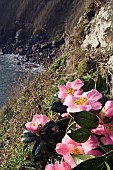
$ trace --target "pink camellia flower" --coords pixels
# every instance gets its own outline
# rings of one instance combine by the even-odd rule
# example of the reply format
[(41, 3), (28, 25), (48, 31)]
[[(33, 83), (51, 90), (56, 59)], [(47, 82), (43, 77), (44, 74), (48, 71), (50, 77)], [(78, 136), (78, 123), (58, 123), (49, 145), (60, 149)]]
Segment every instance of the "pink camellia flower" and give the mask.
[(66, 162), (72, 167), (70, 168), (74, 168), (76, 165), (71, 155), (72, 154), (74, 155), (85, 154), (97, 156), (100, 156), (101, 155), (100, 151), (96, 150), (92, 150), (98, 147), (99, 143), (98, 138), (97, 140), (96, 136), (92, 135), (86, 142), (82, 143), (78, 143), (73, 140), (67, 135), (64, 135), (66, 136), (62, 139), (62, 143), (58, 143), (56, 146), (56, 152), (61, 155), (63, 156), (65, 162)]
[(108, 145), (112, 144), (113, 146), (113, 140), (111, 140), (109, 136), (104, 136), (106, 137), (101, 137), (100, 141), (101, 139), (101, 141), (104, 145)]
[(55, 164), (50, 164), (46, 165), (45, 170), (71, 170), (71, 169), (70, 165), (66, 162), (61, 162), (59, 165), (59, 162), (55, 162)]
[(107, 101), (105, 104), (105, 105), (102, 110), (103, 113), (105, 113), (104, 116), (106, 116), (110, 118), (113, 116), (113, 101)]
[(59, 92), (58, 91), (58, 96), (63, 102), (67, 96), (70, 95), (80, 95), (82, 91), (81, 92), (81, 87), (85, 84), (79, 79), (74, 80), (76, 81), (71, 82), (67, 82), (66, 85), (67, 86), (65, 86), (58, 84)]
[(104, 124), (99, 124), (97, 128), (91, 130), (91, 132), (97, 135), (105, 135), (105, 129), (103, 125)]
[(100, 135), (101, 138), (100, 139), (101, 141), (104, 145), (113, 144), (113, 121), (112, 121), (109, 123), (105, 124), (101, 121), (97, 128), (91, 130), (92, 133), (98, 135)]
[(105, 124), (104, 123), (102, 124), (103, 123), (99, 124), (99, 126), (97, 128), (92, 130), (92, 133), (99, 135), (100, 135), (101, 139), (100, 137), (101, 142), (105, 145), (113, 144), (113, 120), (112, 122)]
[(35, 114), (31, 122), (26, 123), (25, 125), (27, 129), (33, 133), (38, 133), (41, 127), (45, 125), (48, 121), (48, 117), (45, 115), (40, 114), (40, 115), (37, 114), (36, 116)]
[(101, 138), (102, 143), (105, 144), (113, 144), (113, 121), (109, 122), (111, 123), (103, 124), (104, 128), (104, 134), (105, 136)]
[(68, 112), (73, 113), (83, 111), (97, 110), (101, 109), (102, 105), (100, 102), (97, 101), (102, 97), (101, 92), (100, 94), (97, 90), (93, 89), (91, 91), (87, 92), (83, 92), (82, 95), (76, 96), (70, 96), (72, 95), (67, 96), (63, 104), (64, 105), (68, 106), (67, 111)]

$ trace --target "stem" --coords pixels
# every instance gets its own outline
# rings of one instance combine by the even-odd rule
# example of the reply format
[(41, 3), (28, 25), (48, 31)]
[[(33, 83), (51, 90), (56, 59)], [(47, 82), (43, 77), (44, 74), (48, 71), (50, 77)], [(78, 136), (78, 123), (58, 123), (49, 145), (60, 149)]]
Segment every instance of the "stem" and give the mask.
[[(75, 122), (71, 122), (73, 123), (70, 122), (73, 120), (72, 116), (71, 118), (68, 125), (66, 132), (67, 133), (70, 127), (74, 124), (75, 124)], [(71, 123), (71, 124), (70, 124), (70, 123)]]
[(113, 150), (110, 151), (102, 155), (103, 156), (107, 156), (112, 153), (113, 153)]

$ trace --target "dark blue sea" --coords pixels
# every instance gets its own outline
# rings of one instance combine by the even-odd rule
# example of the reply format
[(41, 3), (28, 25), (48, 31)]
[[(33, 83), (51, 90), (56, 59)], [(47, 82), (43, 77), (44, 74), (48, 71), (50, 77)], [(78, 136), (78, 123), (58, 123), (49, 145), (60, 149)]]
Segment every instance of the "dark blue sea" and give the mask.
[[(18, 86), (23, 84), (24, 85), (28, 84), (31, 78), (32, 79), (37, 73), (36, 68), (25, 69), (24, 66), (21, 66), (17, 65), (18, 61), (16, 56), (12, 54), (11, 55), (5, 54), (7, 55), (0, 55), (0, 109), (8, 100), (8, 99), (13, 91), (13, 88), (14, 90), (16, 86), (18, 89)], [(39, 69), (38, 70), (39, 72)]]

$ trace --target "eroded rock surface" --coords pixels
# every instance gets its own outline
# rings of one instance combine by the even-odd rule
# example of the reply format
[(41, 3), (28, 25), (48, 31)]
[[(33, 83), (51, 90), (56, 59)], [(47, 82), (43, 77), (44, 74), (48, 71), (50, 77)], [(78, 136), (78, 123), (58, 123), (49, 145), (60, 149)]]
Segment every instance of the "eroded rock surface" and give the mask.
[(106, 47), (111, 48), (113, 45), (113, 0), (108, 1), (104, 6), (101, 7), (101, 8), (98, 13), (98, 14), (95, 15), (94, 19), (89, 23), (85, 29), (85, 38), (82, 44), (82, 48), (92, 48), (90, 49), (96, 48), (100, 48), (98, 47), (104, 48), (108, 48)]

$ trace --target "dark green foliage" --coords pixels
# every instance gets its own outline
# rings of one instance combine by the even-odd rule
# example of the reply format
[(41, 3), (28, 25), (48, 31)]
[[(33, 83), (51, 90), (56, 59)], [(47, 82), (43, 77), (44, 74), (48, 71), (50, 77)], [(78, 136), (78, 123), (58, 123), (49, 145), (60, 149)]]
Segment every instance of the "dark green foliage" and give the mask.
[(94, 129), (95, 128), (99, 125), (99, 121), (96, 115), (90, 112), (84, 111), (76, 113), (71, 113), (71, 115), (79, 126), (80, 126), (87, 129)]
[(41, 154), (41, 152), (44, 146), (44, 142), (37, 141), (34, 145), (32, 151), (33, 156), (39, 156), (37, 155)]
[(68, 134), (73, 140), (79, 143), (82, 143), (87, 141), (91, 134), (91, 130), (83, 128), (80, 128), (76, 130), (71, 132), (71, 134)]
[(38, 137), (36, 134), (30, 133), (32, 132), (25, 130), (27, 131), (24, 131), (21, 137), (22, 142), (26, 143), (30, 143), (35, 141), (39, 138)]
[(90, 79), (85, 81), (84, 83), (83, 90), (86, 91), (90, 91), (90, 90), (95, 88), (95, 83), (93, 79), (91, 77)]
[(90, 155), (81, 154), (79, 155), (72, 155), (73, 158), (76, 164), (77, 165), (78, 165), (83, 162), (90, 159), (94, 158), (94, 156)]
[(60, 119), (60, 120), (56, 122), (56, 126), (58, 126), (59, 130), (66, 130), (68, 126), (70, 119), (71, 118), (64, 118)]
[(67, 106), (64, 106), (62, 102), (58, 101), (60, 102), (55, 102), (50, 106), (52, 107), (50, 107), (52, 111), (59, 113), (66, 113), (67, 111)]
[(41, 128), (40, 133), (45, 133), (49, 131), (55, 126), (55, 122), (54, 121), (50, 121), (47, 123)]
[(104, 166), (105, 157), (104, 156), (102, 157), (98, 157), (91, 159), (88, 160), (83, 162), (84, 163), (81, 163), (74, 168), (73, 170), (87, 170), (85, 169), (89, 170), (93, 170), (91, 169), (96, 170), (102, 170)]

